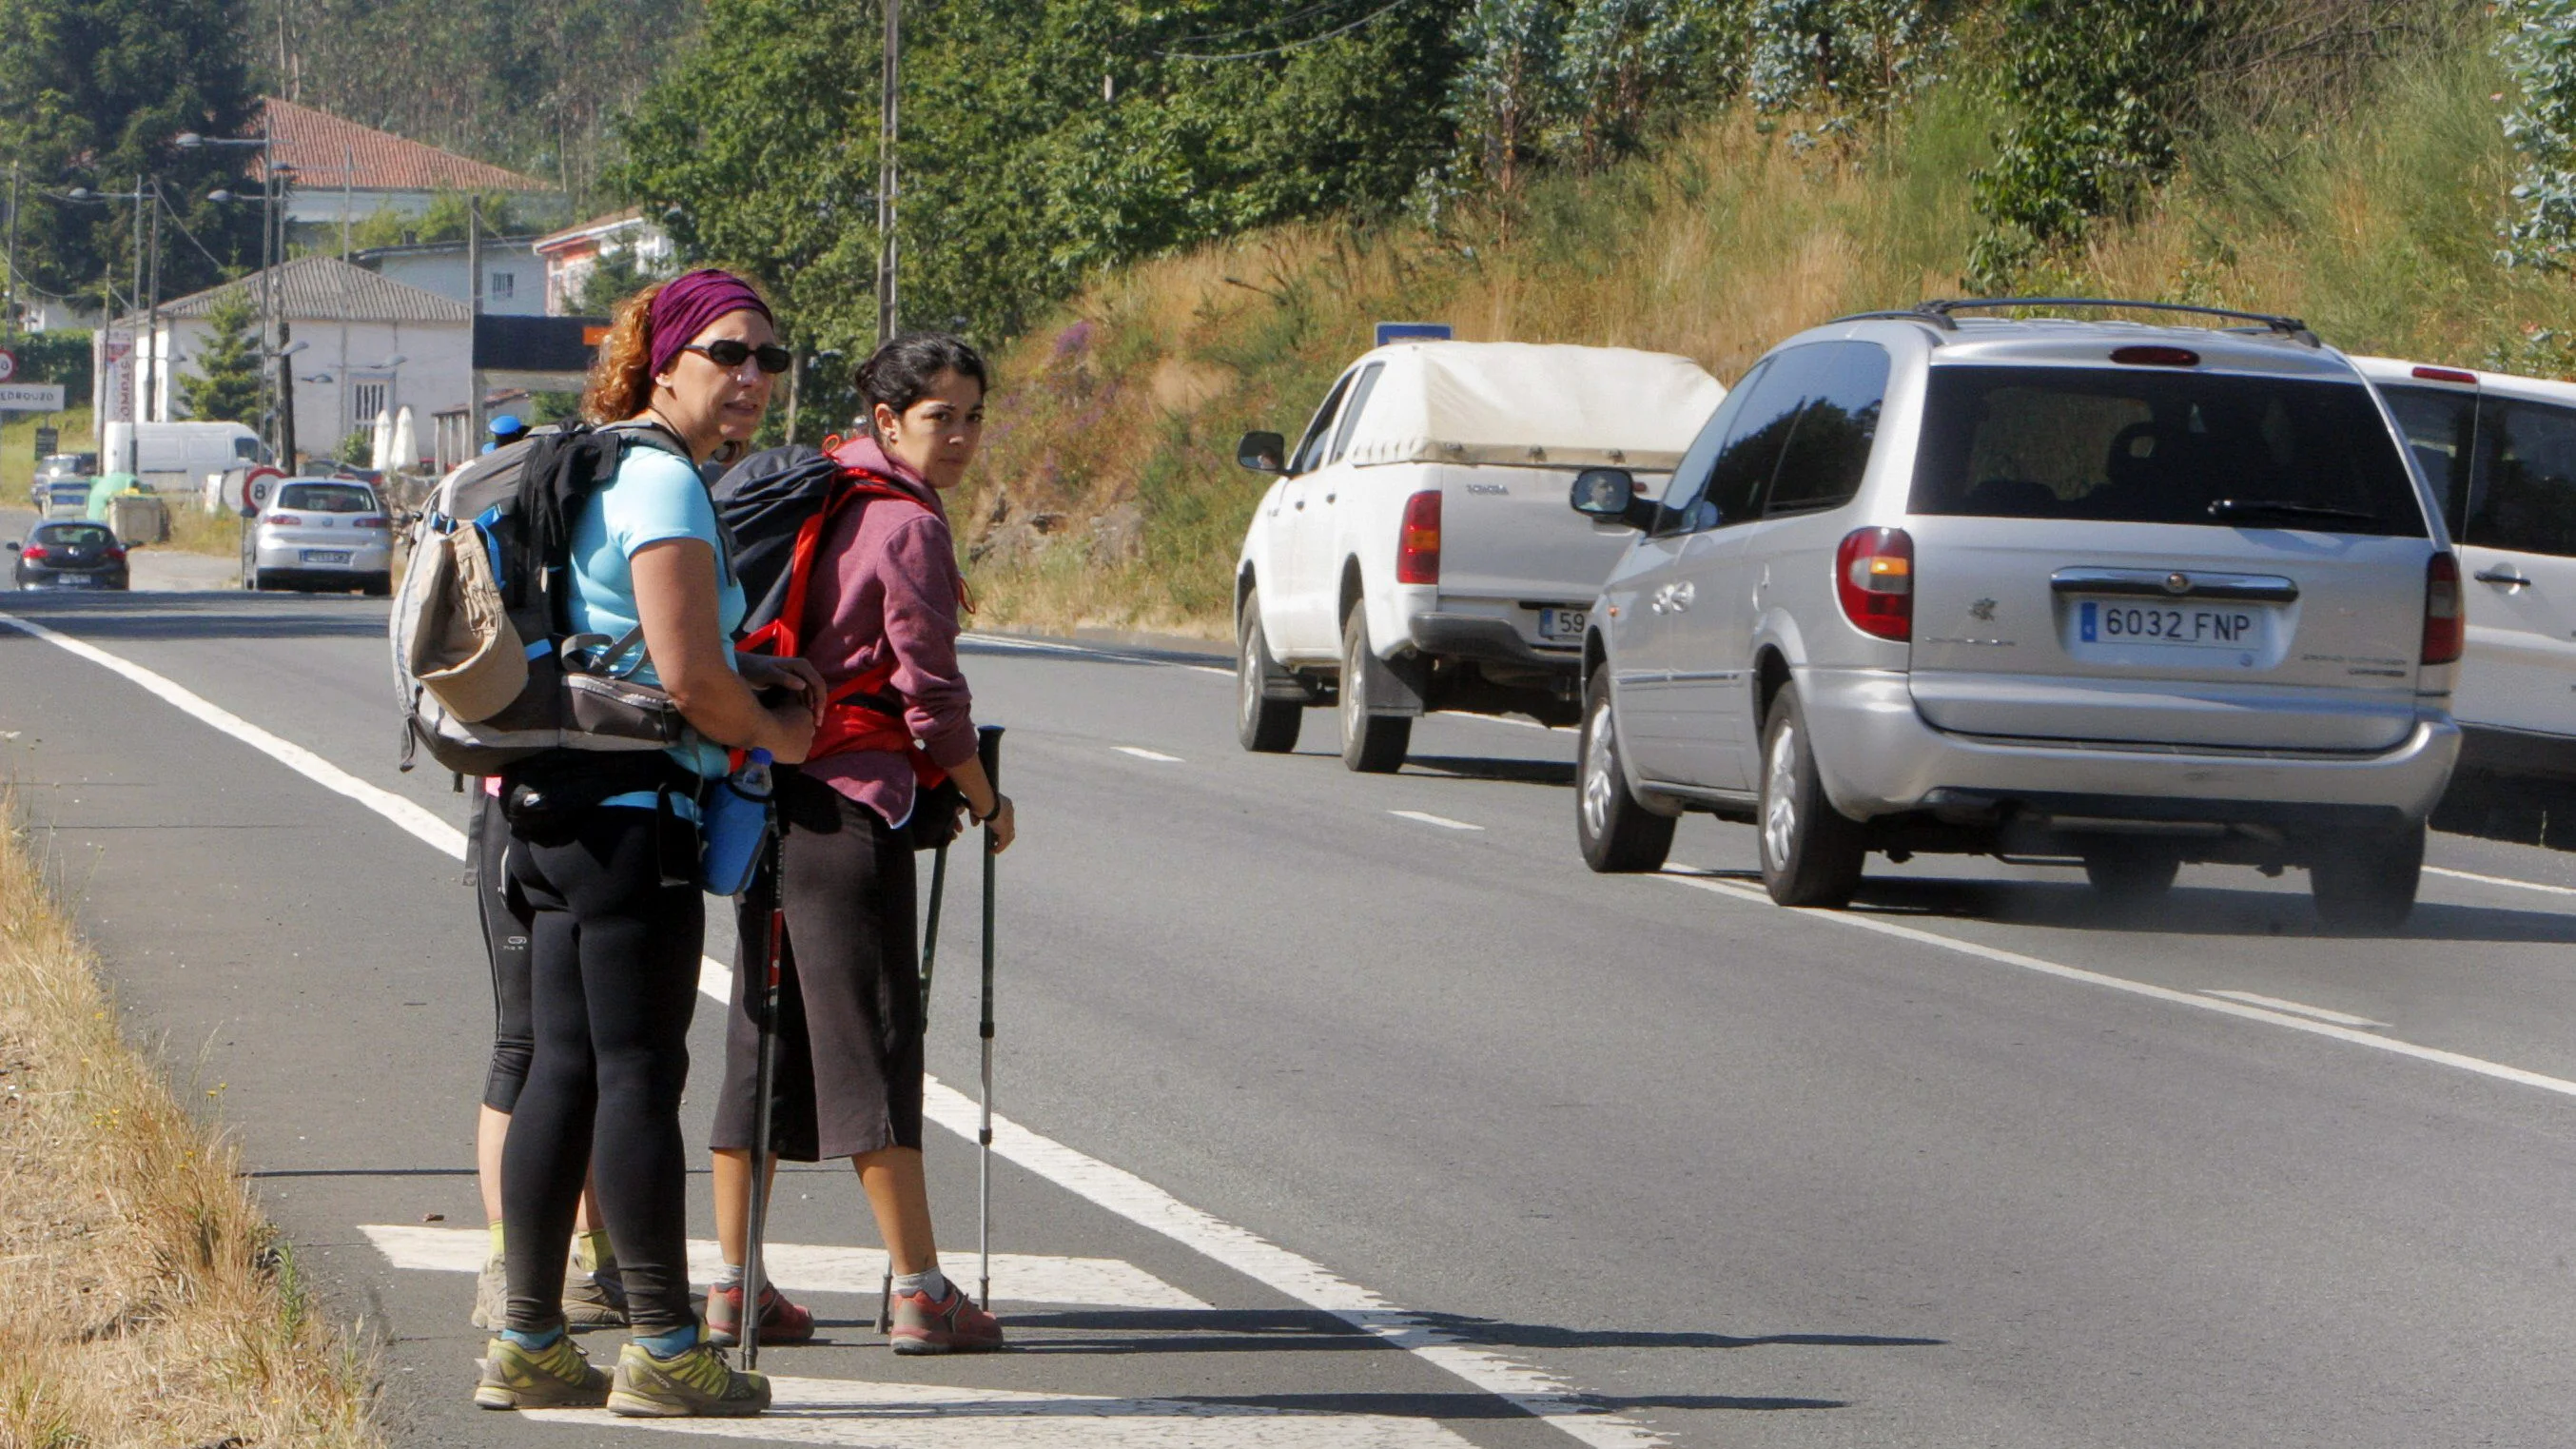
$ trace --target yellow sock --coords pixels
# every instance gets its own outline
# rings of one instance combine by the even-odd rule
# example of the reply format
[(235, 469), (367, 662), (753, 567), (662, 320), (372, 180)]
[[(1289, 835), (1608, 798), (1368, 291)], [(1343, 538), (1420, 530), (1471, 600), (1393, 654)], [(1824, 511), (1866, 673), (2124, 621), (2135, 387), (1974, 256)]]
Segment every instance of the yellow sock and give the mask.
[(583, 1271), (595, 1274), (603, 1268), (614, 1263), (614, 1253), (607, 1233), (603, 1228), (575, 1234), (575, 1262)]
[(504, 1231), (504, 1222), (495, 1219), (488, 1226), (489, 1248), (489, 1256), (495, 1259), (502, 1258), (505, 1254)]

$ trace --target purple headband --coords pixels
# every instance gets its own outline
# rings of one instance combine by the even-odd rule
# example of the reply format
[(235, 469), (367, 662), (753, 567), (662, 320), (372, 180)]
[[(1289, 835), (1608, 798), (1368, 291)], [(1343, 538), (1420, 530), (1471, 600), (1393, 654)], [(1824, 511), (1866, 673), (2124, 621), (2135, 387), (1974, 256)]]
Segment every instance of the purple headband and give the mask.
[(715, 320), (736, 311), (753, 310), (775, 323), (769, 307), (747, 283), (731, 273), (716, 268), (689, 272), (665, 285), (649, 306), (647, 320), (652, 375), (658, 377), (669, 371), (686, 345)]

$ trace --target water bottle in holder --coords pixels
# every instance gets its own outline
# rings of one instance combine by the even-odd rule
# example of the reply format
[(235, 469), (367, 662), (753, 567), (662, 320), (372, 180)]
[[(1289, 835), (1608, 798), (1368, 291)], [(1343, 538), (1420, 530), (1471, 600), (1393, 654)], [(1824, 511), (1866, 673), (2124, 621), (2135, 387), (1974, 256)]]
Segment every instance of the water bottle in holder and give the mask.
[(740, 769), (718, 782), (710, 794), (703, 821), (700, 868), (701, 886), (712, 895), (736, 896), (749, 886), (769, 829), (774, 787), (771, 753), (764, 749), (753, 749)]

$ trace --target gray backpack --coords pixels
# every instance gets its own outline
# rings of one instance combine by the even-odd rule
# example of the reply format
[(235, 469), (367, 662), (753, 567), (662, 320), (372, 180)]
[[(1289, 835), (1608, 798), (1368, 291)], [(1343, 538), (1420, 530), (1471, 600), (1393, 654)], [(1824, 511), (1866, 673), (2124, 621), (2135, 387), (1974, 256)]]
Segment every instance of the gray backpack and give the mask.
[(580, 425), (549, 428), (457, 467), (433, 490), (411, 535), (410, 561), (389, 621), (392, 673), (405, 727), (400, 768), (410, 770), (419, 746), (450, 771), (495, 775), (505, 766), (551, 750), (634, 752), (661, 750), (688, 738), (687, 726), (667, 692), (628, 678), (645, 661), (640, 627), (621, 639), (569, 633), (569, 532), (583, 498), (613, 477), (626, 448), (654, 446), (686, 458), (680, 442), (658, 427), (621, 424), (598, 429)]

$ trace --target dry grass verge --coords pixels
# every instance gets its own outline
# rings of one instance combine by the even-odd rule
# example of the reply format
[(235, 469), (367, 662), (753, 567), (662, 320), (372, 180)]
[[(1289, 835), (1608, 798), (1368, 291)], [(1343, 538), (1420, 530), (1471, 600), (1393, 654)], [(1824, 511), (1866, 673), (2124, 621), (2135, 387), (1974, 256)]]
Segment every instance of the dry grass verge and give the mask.
[(181, 551), (226, 558), (238, 558), (241, 549), (240, 532), (243, 523), (236, 515), (228, 512), (208, 513), (190, 499), (173, 499), (170, 510), (171, 535), (163, 546)]
[(0, 795), (0, 995), (0, 1449), (177, 1449), (181, 1446), (381, 1446), (371, 1415), (370, 1369), (321, 1319), (299, 1283), (292, 1252), (252, 1203), (238, 1178), (237, 1151), (187, 1109), (148, 1058), (121, 1039), (94, 961), (53, 901), (6, 792)]

